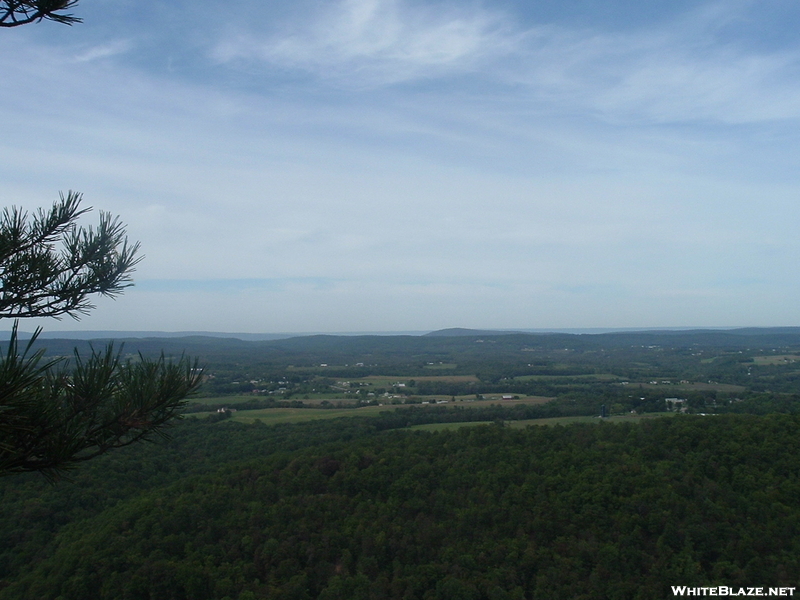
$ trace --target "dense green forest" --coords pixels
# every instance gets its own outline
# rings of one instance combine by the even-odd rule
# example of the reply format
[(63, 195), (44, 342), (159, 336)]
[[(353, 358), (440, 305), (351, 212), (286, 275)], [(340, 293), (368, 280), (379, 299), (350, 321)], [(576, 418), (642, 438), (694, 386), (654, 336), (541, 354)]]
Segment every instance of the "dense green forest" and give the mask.
[(468, 427), (436, 433), (381, 430), (367, 420), (349, 419), (281, 427), (188, 421), (179, 427), (169, 445), (132, 448), (100, 459), (53, 487), (34, 477), (7, 478), (3, 487), (3, 598), (168, 598), (664, 598), (670, 585), (794, 585), (800, 568), (800, 417), (781, 415), (764, 417), (733, 415), (709, 417), (682, 416), (626, 425), (603, 424), (512, 429), (498, 425)]
[[(90, 461), (54, 484), (33, 473), (0, 478), (0, 600), (30, 598), (75, 599), (244, 600), (260, 598), (478, 599), (529, 598), (666, 598), (672, 585), (795, 586), (800, 572), (800, 401), (795, 362), (800, 345), (782, 337), (756, 347), (753, 334), (739, 335), (744, 344), (703, 343), (704, 333), (671, 344), (679, 338), (658, 334), (662, 344), (630, 344), (631, 339), (605, 344), (576, 335), (570, 348), (553, 336), (433, 336), (426, 341), (342, 339), (338, 351), (333, 339), (277, 340), (298, 354), (267, 360), (252, 343), (200, 341), (210, 348), (200, 358), (209, 374), (204, 403), (226, 399), (213, 380), (274, 382), (284, 388), (280, 395), (251, 390), (242, 398), (266, 411), (314, 405), (334, 388), (343, 400), (355, 395), (354, 408), (365, 403), (352, 389), (375, 389), (397, 380), (406, 386), (392, 390), (394, 401), (367, 416), (270, 425), (262, 421), (240, 422), (229, 413), (190, 413), (172, 428), (170, 441), (134, 445)], [(686, 413), (626, 423), (597, 418), (588, 424), (511, 427), (514, 422), (597, 414), (603, 404), (621, 413), (663, 411), (668, 396), (682, 396)], [(457, 400), (497, 390), (527, 393), (526, 385), (548, 390), (549, 402), (511, 404)], [(425, 393), (454, 397), (443, 405), (420, 405)], [(349, 375), (371, 364), (379, 365), (362, 379)], [(443, 424), (435, 433), (413, 428), (431, 422)], [(367, 361), (382, 346), (381, 360)]]

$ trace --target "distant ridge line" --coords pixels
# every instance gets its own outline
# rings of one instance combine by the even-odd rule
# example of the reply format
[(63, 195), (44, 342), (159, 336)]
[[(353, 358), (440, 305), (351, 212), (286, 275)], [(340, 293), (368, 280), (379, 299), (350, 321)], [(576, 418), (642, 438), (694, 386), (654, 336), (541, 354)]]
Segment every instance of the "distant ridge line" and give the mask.
[[(531, 335), (549, 336), (553, 335), (592, 336), (631, 334), (662, 336), (672, 336), (692, 334), (718, 334), (740, 336), (800, 335), (800, 327), (792, 326), (779, 327), (659, 328), (573, 328), (497, 330), (488, 329), (452, 328), (430, 331), (379, 332), (293, 333), (244, 333), (193, 331), (170, 332), (156, 331), (91, 330), (83, 331), (43, 331), (39, 338), (43, 340), (97, 340), (207, 338), (235, 340), (250, 342), (279, 341), (292, 338), (325, 337), (363, 337), (367, 336), (384, 337), (402, 336), (423, 337), (457, 337)], [(0, 340), (7, 340), (10, 336), (10, 331), (0, 331)], [(20, 339), (29, 339), (32, 332), (20, 331)]]
[(800, 326), (785, 326), (783, 327), (701, 327), (671, 328), (584, 328), (499, 330), (485, 330), (462, 328), (449, 328), (435, 331), (425, 334), (426, 337), (494, 336), (503, 335), (556, 335), (585, 335), (630, 334), (675, 335), (707, 333), (726, 333), (736, 335), (778, 335), (783, 334), (796, 335), (800, 334)]
[[(191, 331), (175, 332), (153, 331), (126, 331), (104, 330), (70, 331), (49, 331), (45, 330), (40, 334), (39, 339), (66, 339), (83, 340), (106, 339), (138, 339), (199, 337), (229, 339), (238, 339), (244, 341), (269, 341), (301, 336), (309, 334), (259, 334)], [(32, 332), (20, 331), (20, 338), (26, 339), (31, 337)], [(9, 339), (10, 331), (2, 331), (0, 335), (0, 339)]]

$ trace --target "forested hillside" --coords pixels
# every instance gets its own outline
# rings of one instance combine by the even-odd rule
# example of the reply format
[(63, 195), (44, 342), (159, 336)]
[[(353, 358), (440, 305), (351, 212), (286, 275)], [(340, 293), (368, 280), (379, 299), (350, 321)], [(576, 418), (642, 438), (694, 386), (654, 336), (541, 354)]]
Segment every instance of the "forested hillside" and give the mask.
[(630, 425), (606, 424), (511, 429), (500, 425), (476, 426), (435, 433), (379, 429), (379, 420), (349, 419), (279, 427), (189, 421), (179, 426), (169, 445), (137, 446), (97, 460), (75, 474), (75, 480), (51, 486), (32, 476), (7, 478), (2, 482), (2, 598), (129, 599), (376, 598), (665, 598), (671, 585), (795, 585), (800, 571), (800, 417), (789, 415), (719, 415), (664, 418)]
[[(726, 332), (667, 332), (591, 335), (494, 334), (459, 331), (460, 335), (338, 337), (320, 336), (263, 342), (193, 338), (172, 341), (200, 359), (205, 383), (168, 441), (132, 446), (90, 461), (53, 484), (34, 473), (0, 478), (0, 599), (252, 600), (265, 599), (648, 599), (670, 597), (670, 585), (794, 586), (800, 569), (800, 342), (796, 330)], [(152, 354), (165, 340), (130, 340), (123, 351), (130, 357)], [(75, 342), (46, 341), (51, 356)]]

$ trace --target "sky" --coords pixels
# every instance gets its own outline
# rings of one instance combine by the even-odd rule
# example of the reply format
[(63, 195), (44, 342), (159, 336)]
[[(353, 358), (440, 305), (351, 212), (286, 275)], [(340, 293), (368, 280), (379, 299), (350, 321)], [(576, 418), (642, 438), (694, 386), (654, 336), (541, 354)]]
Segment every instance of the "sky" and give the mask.
[(95, 311), (79, 320), (32, 320), (24, 329), (269, 332), (423, 331), (451, 327), (511, 329), (800, 326), (800, 37), (800, 4), (793, 0), (635, 2), (631, 0), (297, 0), (290, 2), (243, 0), (223, 6), (204, 0), (84, 0), (72, 11), (84, 21), (71, 27), (48, 22), (0, 31), (0, 196), (5, 206), (50, 207), (60, 191), (77, 190), (94, 210), (82, 222), (96, 224), (101, 210), (119, 216), (145, 256), (133, 275), (136, 284), (114, 300), (98, 298)]

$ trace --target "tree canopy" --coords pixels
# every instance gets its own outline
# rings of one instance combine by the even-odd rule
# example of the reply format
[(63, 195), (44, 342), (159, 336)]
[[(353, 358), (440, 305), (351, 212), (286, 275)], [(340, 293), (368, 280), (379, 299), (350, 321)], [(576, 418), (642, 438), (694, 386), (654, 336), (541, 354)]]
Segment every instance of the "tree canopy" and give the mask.
[(31, 351), (36, 334), (20, 353), (15, 325), (6, 355), (0, 363), (0, 474), (38, 471), (50, 476), (116, 448), (164, 434), (163, 427), (174, 417), (188, 395), (199, 386), (201, 370), (184, 358), (176, 362), (167, 361), (163, 355), (157, 360), (122, 361), (110, 344), (102, 352), (95, 351), (85, 360), (75, 351), (73, 369), (67, 369), (65, 360), (43, 361), (43, 350)]
[(404, 599), (661, 599), (671, 597), (670, 586), (794, 586), (800, 567), (800, 434), (800, 416), (719, 415), (712, 417), (682, 416), (624, 424), (603, 423), (520, 429), (491, 425), (430, 432), (408, 430), (374, 431), (384, 416), (273, 425), (187, 419), (177, 427), (173, 441), (146, 452), (137, 446), (94, 460), (56, 491), (37, 480), (0, 480), (0, 578), (8, 585), (0, 591), (0, 600), (61, 597), (65, 600), (137, 598), (192, 599)]

